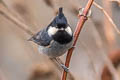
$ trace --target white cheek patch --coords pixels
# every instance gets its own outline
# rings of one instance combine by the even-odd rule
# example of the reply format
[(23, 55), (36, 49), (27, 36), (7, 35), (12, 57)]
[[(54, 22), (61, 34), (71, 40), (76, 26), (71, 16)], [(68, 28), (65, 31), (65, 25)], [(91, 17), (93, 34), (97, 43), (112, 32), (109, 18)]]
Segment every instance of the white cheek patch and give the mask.
[(72, 31), (70, 27), (68, 26), (65, 30), (67, 33), (68, 31), (68, 34), (72, 35)]
[(48, 35), (51, 36), (55, 34), (58, 30), (57, 28), (50, 26), (48, 30)]

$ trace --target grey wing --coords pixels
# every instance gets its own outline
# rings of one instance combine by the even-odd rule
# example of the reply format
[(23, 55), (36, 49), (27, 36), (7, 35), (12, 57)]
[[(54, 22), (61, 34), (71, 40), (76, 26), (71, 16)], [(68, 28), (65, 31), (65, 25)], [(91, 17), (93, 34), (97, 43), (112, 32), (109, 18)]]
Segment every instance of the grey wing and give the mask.
[(30, 41), (33, 41), (37, 44), (43, 46), (48, 46), (52, 40), (52, 37), (49, 36), (46, 30), (47, 29), (45, 29), (41, 31), (36, 34), (31, 38), (30, 37)]

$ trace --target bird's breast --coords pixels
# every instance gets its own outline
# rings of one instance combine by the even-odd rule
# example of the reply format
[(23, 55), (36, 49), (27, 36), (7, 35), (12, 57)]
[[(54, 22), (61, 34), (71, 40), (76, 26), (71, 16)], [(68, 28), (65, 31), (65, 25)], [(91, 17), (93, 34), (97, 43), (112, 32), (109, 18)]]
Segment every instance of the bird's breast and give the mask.
[(39, 52), (47, 55), (50, 57), (58, 57), (64, 54), (68, 49), (72, 47), (72, 42), (68, 43), (69, 44), (62, 45), (55, 41), (53, 41), (50, 46), (45, 47), (41, 46), (39, 46)]
[(73, 36), (68, 33), (64, 30), (61, 30), (57, 31), (55, 35), (52, 36), (55, 41), (61, 44), (67, 44), (72, 41), (73, 37)]

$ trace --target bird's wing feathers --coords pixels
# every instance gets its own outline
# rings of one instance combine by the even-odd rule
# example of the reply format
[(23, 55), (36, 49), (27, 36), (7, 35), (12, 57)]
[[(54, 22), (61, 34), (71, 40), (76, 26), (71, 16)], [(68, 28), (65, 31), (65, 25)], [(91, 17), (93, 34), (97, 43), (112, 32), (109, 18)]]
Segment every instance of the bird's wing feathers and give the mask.
[(30, 40), (35, 42), (36, 43), (41, 46), (49, 46), (50, 42), (52, 41), (52, 37), (50, 37), (46, 31), (46, 29), (42, 30), (36, 34), (31, 38), (30, 39)]

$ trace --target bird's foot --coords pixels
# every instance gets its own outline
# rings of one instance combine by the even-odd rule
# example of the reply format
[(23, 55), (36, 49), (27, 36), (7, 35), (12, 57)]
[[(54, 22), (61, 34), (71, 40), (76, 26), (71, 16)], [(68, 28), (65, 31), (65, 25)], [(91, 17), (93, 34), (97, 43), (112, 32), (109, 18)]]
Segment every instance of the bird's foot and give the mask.
[(61, 66), (67, 73), (69, 71), (69, 67), (68, 69), (64, 64), (61, 64)]
[(66, 67), (60, 59), (61, 58), (53, 58), (61, 67), (63, 69), (67, 72), (69, 71), (69, 68)]

